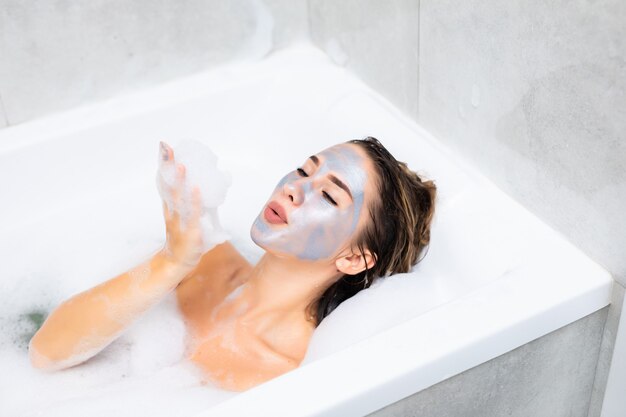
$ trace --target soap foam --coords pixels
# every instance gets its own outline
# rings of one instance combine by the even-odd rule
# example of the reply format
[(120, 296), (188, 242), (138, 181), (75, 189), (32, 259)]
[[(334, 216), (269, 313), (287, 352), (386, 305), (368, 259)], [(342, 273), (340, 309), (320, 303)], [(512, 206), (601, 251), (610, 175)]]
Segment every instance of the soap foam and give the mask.
[[(51, 373), (37, 370), (30, 367), (23, 350), (5, 347), (2, 352), (2, 368), (4, 377), (0, 378), (0, 415), (41, 416), (63, 416), (85, 414), (96, 416), (116, 415), (123, 416), (149, 415), (154, 416), (190, 416), (232, 397), (238, 393), (219, 389), (211, 384), (206, 384), (201, 370), (185, 358), (185, 325), (178, 308), (175, 293), (170, 293), (157, 305), (148, 311), (122, 333), (119, 338), (97, 355), (78, 366)], [(1, 394), (11, 392), (10, 401)]]
[(167, 190), (176, 184), (176, 170), (175, 165), (166, 161), (159, 155), (159, 167), (157, 175), (157, 187), (160, 195), (170, 211), (174, 210), (179, 211), (183, 225), (188, 221), (191, 214), (192, 191), (195, 186), (200, 189), (202, 213), (200, 219), (203, 241), (203, 249), (205, 253), (216, 245), (230, 239), (230, 235), (223, 230), (218, 217), (217, 208), (224, 202), (228, 189), (232, 182), (231, 176), (226, 172), (219, 170), (217, 166), (218, 159), (208, 146), (194, 140), (182, 140), (174, 148), (174, 162), (185, 165), (185, 181), (182, 193), (180, 206), (176, 206), (171, 195)]

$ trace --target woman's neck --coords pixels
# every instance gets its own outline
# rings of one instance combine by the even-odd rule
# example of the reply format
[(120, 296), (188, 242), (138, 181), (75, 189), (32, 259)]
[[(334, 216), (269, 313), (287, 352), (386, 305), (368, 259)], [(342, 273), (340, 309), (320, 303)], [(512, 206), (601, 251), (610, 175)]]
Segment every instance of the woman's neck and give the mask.
[(252, 270), (241, 295), (248, 307), (241, 317), (244, 322), (265, 321), (271, 321), (297, 317), (306, 318), (306, 307), (321, 295), (340, 275), (331, 261), (327, 263), (304, 261), (292, 258), (285, 258), (279, 257), (267, 251)]

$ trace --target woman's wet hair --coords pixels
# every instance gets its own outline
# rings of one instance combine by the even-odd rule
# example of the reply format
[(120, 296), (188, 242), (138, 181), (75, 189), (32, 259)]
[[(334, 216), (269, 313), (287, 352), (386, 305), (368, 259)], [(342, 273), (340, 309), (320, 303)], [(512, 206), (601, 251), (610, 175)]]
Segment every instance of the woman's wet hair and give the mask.
[(366, 152), (373, 164), (376, 174), (375, 184), (379, 196), (373, 200), (369, 208), (370, 218), (353, 244), (363, 256), (366, 247), (375, 259), (373, 267), (355, 275), (344, 275), (327, 289), (320, 297), (308, 306), (308, 316), (312, 317), (317, 325), (340, 304), (362, 290), (369, 287), (376, 280), (393, 274), (409, 272), (426, 254), (430, 241), (430, 228), (434, 213), (436, 194), (436, 186), (432, 180), (422, 179), (417, 173), (410, 170), (405, 162), (397, 161), (382, 144), (374, 136), (345, 142), (358, 145)]

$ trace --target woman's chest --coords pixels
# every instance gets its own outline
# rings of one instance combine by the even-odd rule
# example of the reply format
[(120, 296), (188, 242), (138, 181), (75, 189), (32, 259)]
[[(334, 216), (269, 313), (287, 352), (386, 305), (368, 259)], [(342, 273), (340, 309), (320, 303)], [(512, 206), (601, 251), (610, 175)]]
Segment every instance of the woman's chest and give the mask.
[(243, 316), (248, 310), (244, 289), (244, 280), (238, 278), (214, 280), (210, 281), (200, 273), (183, 282), (177, 289), (178, 306), (183, 317), (187, 332), (187, 357), (197, 364), (211, 380), (224, 389), (240, 391), (271, 379), (297, 367), (305, 355), (312, 332), (311, 328), (296, 321), (290, 320), (255, 322), (247, 322)]
[(205, 322), (197, 323), (187, 322), (190, 339), (188, 347), (188, 358), (203, 370), (208, 379), (224, 389), (241, 391), (276, 377), (298, 366), (301, 362), (281, 353), (268, 344), (264, 338), (258, 335), (256, 331), (238, 320), (242, 306), (233, 303), (217, 308), (213, 315)]

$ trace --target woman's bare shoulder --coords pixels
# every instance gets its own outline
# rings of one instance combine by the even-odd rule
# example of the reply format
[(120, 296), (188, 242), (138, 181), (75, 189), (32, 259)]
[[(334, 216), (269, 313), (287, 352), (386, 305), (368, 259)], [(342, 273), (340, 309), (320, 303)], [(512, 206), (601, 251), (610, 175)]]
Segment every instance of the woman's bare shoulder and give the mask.
[(225, 297), (235, 288), (241, 284), (248, 272), (252, 267), (233, 245), (228, 241), (218, 245), (203, 255), (197, 267), (184, 278), (178, 286), (176, 290), (180, 306), (197, 307), (201, 306), (204, 310), (211, 309)]
[(247, 261), (235, 247), (229, 241), (225, 241), (204, 254), (199, 263), (198, 268), (201, 270), (211, 269), (216, 267), (223, 268), (229, 268), (247, 266), (251, 266)]
[(212, 281), (229, 278), (234, 278), (243, 269), (250, 269), (252, 266), (229, 241), (224, 242), (224, 243), (217, 245), (212, 249), (204, 254), (197, 266), (180, 284), (193, 277), (204, 276), (212, 276), (217, 278), (210, 280)]

